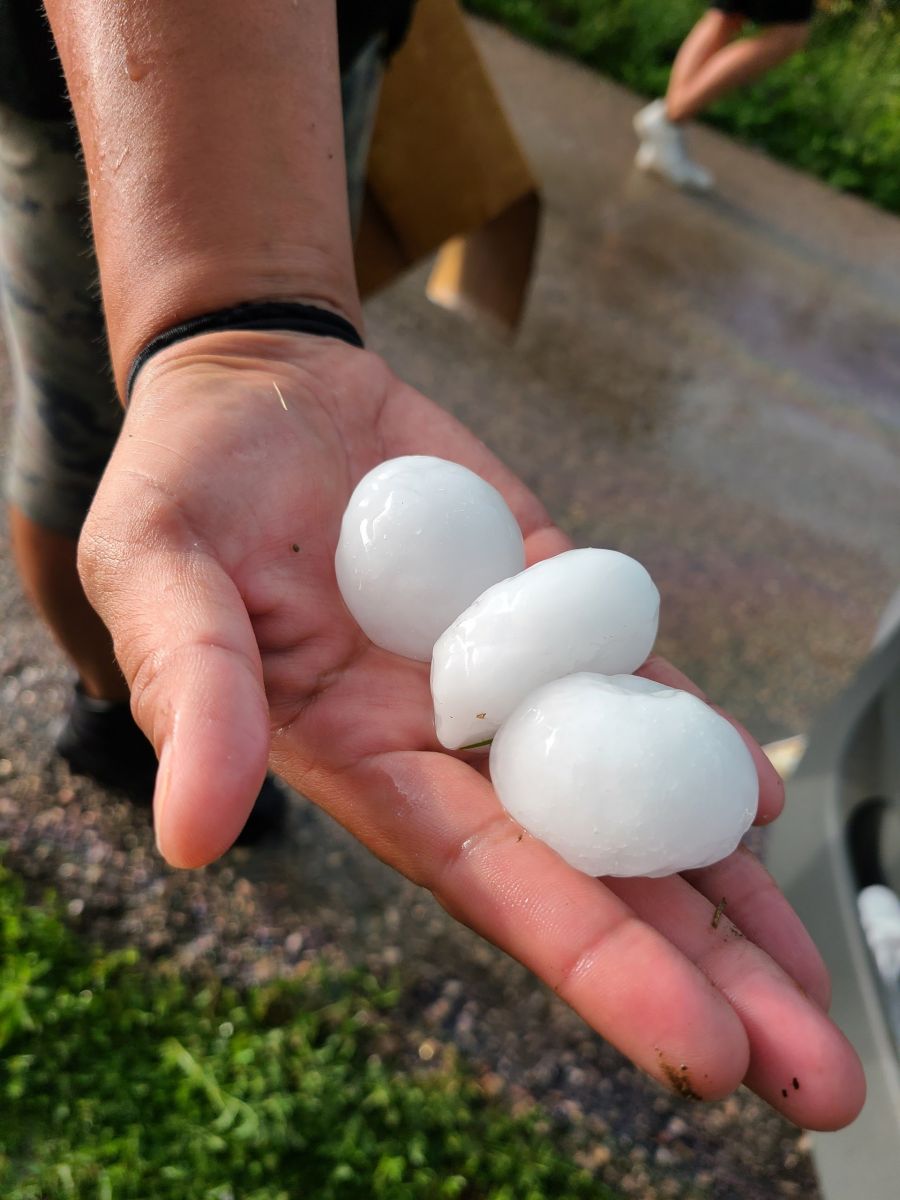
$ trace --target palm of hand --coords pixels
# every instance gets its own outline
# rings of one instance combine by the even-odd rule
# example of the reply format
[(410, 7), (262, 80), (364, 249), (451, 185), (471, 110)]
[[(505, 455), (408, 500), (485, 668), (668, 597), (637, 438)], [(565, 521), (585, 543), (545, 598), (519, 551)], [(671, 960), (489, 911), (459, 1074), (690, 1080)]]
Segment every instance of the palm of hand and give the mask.
[[(332, 560), (343, 510), (356, 481), (376, 463), (401, 454), (431, 453), (463, 462), (499, 487), (524, 528), (529, 562), (567, 548), (535, 499), (462, 426), (395, 378), (373, 356), (312, 339), (254, 334), (209, 336), (148, 366), (83, 537), (82, 568), (89, 595), (113, 632), (140, 722), (161, 754), (155, 816), (161, 849), (182, 866), (204, 863), (226, 850), (243, 823), (269, 758), (282, 777), (323, 806), (384, 860), (433, 891), (449, 911), (528, 965), (636, 1063), (684, 1093), (715, 1098), (743, 1080), (800, 1124), (833, 1128), (852, 1118), (862, 1099), (861, 1075), (852, 1051), (821, 1011), (828, 987), (817, 953), (763, 869), (743, 851), (709, 870), (664, 880), (593, 880), (570, 868), (506, 817), (482, 770), (439, 749), (433, 732), (427, 667), (373, 648), (349, 616), (337, 591)], [(761, 820), (772, 819), (781, 803), (778, 785), (761, 762)], [(667, 664), (655, 662), (644, 670), (677, 686), (692, 686)], [(713, 927), (711, 916), (720, 897), (728, 896), (728, 917)]]

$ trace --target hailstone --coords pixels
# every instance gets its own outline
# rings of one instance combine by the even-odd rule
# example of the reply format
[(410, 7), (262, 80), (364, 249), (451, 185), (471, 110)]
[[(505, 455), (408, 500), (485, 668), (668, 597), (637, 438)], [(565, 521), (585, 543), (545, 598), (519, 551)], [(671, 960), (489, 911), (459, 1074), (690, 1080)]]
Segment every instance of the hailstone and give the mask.
[(551, 846), (571, 865), (593, 876), (663, 876), (716, 863), (734, 850), (755, 816), (758, 798), (757, 773), (750, 752), (733, 726), (696, 697), (636, 676), (580, 673), (548, 683), (528, 696), (502, 726), (491, 747), (490, 772), (498, 797), (511, 816), (533, 835)]
[(406, 456), (387, 461), (369, 472), (358, 484), (344, 513), (335, 560), (337, 581), (346, 606), (368, 637), (380, 647), (410, 658), (429, 661), (437, 637), (482, 592), (497, 581), (523, 570), (525, 545), (518, 524), (499, 492), (475, 473), (458, 464), (430, 456)]
[(437, 736), (442, 745), (453, 750), (487, 740), (522, 699), (540, 685), (581, 670), (611, 675), (633, 672), (644, 662), (654, 643), (659, 622), (659, 594), (646, 569), (634, 559), (615, 550), (576, 549), (542, 561), (491, 587), (451, 624), (434, 645), (431, 678)]

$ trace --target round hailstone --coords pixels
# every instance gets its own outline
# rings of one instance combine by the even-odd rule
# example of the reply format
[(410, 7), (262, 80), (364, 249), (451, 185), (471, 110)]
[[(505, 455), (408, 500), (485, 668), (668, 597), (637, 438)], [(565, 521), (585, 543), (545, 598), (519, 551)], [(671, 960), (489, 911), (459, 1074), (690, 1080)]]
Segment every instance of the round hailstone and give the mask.
[(524, 568), (524, 544), (518, 524), (499, 492), (473, 472), (453, 462), (427, 456), (406, 456), (385, 462), (368, 473), (357, 486), (344, 513), (335, 561), (338, 584), (346, 605), (367, 636), (380, 647), (411, 658), (428, 661), (438, 635), (487, 587)]
[(716, 863), (734, 850), (755, 816), (758, 798), (757, 772), (749, 751), (734, 727), (698, 698), (639, 677), (578, 674), (547, 684), (526, 698), (500, 730), (493, 743), (490, 758), (491, 780), (504, 807), (526, 830), (552, 847), (571, 865), (593, 876), (663, 876)]
[(608, 549), (576, 549), (548, 559), (488, 589), (446, 629), (433, 648), (431, 682), (437, 737), (446, 748), (455, 749), (488, 740), (521, 700), (540, 685), (576, 672), (587, 671), (610, 675), (631, 673), (645, 661), (655, 641), (659, 616), (659, 594), (644, 566), (626, 555)]

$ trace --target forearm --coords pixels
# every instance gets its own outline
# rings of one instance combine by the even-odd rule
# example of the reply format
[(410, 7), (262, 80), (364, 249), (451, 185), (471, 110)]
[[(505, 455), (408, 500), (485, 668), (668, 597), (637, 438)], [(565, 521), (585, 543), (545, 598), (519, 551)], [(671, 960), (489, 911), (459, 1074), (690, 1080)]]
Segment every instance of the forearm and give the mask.
[(60, 52), (84, 148), (95, 237), (115, 375), (120, 388), (134, 353), (156, 332), (190, 316), (248, 299), (300, 299), (321, 303), (359, 321), (346, 197), (335, 6), (323, 0), (48, 0), (46, 5)]

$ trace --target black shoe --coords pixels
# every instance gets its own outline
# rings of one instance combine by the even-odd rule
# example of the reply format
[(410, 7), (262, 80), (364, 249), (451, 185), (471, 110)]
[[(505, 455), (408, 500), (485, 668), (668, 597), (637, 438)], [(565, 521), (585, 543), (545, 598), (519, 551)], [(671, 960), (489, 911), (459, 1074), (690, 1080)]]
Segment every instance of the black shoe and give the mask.
[[(87, 776), (102, 784), (125, 792), (132, 802), (149, 807), (152, 803), (158, 761), (152, 746), (133, 719), (128, 703), (94, 699), (86, 695), (80, 685), (76, 685), (68, 718), (57, 740), (56, 749), (73, 773)], [(267, 775), (236, 844), (251, 845), (282, 829), (286, 811), (286, 794), (274, 779)]]

